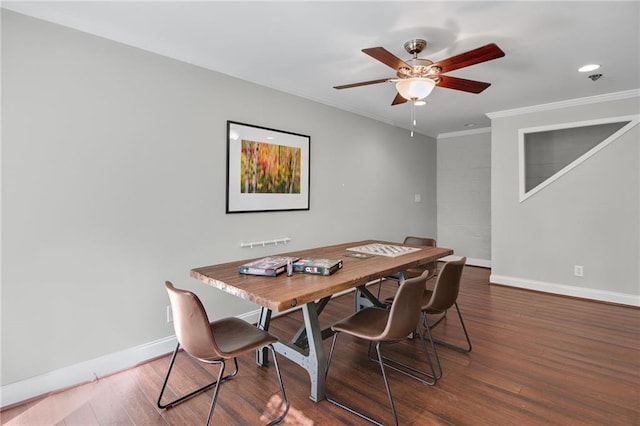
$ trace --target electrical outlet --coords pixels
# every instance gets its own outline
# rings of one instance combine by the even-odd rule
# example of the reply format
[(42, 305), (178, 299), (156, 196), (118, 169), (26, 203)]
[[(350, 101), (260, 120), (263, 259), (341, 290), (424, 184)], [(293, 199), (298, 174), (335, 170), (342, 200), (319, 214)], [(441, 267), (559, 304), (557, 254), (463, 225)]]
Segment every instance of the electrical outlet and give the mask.
[(584, 271), (583, 266), (581, 265), (574, 265), (574, 275), (578, 277), (583, 277)]
[(421, 201), (421, 194), (414, 194), (414, 202), (416, 203), (420, 203)]
[(173, 318), (172, 309), (171, 305), (167, 305), (166, 308), (166, 317), (167, 323), (171, 323), (173, 322)]

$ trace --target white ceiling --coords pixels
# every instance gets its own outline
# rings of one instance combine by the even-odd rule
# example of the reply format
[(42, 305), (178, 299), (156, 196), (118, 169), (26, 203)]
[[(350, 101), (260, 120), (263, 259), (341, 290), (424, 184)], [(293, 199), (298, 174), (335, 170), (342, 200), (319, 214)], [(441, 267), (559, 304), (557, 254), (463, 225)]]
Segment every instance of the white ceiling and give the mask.
[[(426, 39), (429, 45), (420, 56), (436, 61), (494, 42), (506, 53), (506, 57), (450, 72), (451, 76), (489, 82), (493, 85), (478, 95), (437, 87), (427, 99), (428, 104), (417, 108), (417, 131), (430, 136), (467, 130), (466, 123), (474, 123), (479, 129), (490, 125), (487, 113), (630, 90), (640, 89), (640, 2), (587, 1), (549, 2), (422, 1), (290, 2), (259, 1), (254, 2), (3, 2), (1, 7), (91, 33), (355, 113), (403, 128), (410, 128), (410, 104), (390, 106), (396, 92), (392, 82), (342, 90), (332, 89), (336, 85), (392, 77), (393, 70), (361, 52), (362, 48), (382, 46), (405, 61), (411, 57), (403, 49), (404, 42), (416, 38)], [(595, 82), (575, 70), (584, 63), (600, 63), (603, 77)]]

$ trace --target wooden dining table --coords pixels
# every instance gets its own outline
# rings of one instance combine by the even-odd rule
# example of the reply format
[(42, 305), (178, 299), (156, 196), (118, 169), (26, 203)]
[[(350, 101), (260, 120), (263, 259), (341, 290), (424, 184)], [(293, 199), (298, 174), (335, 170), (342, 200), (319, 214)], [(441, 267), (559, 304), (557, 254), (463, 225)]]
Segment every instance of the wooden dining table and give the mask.
[[(257, 327), (268, 331), (272, 314), (299, 307), (302, 311), (304, 323), (288, 342), (281, 338), (274, 345), (276, 352), (300, 365), (308, 372), (311, 383), (310, 397), (315, 403), (325, 398), (325, 372), (326, 358), (322, 340), (332, 335), (330, 327), (322, 330), (318, 317), (333, 295), (352, 289), (357, 289), (356, 293), (365, 297), (375, 306), (381, 303), (366, 289), (366, 284), (397, 273), (433, 262), (440, 258), (453, 254), (453, 250), (440, 247), (416, 247), (417, 250), (394, 256), (370, 254), (353, 258), (355, 251), (347, 249), (378, 244), (399, 247), (409, 247), (399, 243), (374, 240), (364, 240), (277, 254), (279, 255), (306, 258), (343, 259), (343, 267), (329, 276), (295, 273), (291, 277), (284, 273), (274, 277), (239, 274), (239, 266), (255, 259), (248, 259), (215, 265), (193, 268), (190, 273), (191, 277), (231, 294), (259, 305), (261, 309)], [(259, 350), (257, 356), (257, 363), (265, 366), (268, 362), (266, 350)]]

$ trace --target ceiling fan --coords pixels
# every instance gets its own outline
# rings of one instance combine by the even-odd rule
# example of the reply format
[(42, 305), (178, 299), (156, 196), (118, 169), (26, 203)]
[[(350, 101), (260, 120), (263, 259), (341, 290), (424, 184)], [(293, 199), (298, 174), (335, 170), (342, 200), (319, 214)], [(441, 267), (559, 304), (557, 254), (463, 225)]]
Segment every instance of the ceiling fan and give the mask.
[(405, 62), (382, 47), (365, 48), (361, 51), (395, 70), (397, 77), (380, 79), (336, 86), (335, 89), (343, 89), (388, 82), (395, 82), (398, 92), (391, 105), (403, 104), (409, 100), (415, 102), (426, 97), (435, 86), (478, 94), (489, 87), (490, 83), (443, 75), (448, 72), (505, 56), (505, 54), (497, 45), (492, 43), (437, 62), (417, 57), (428, 44), (424, 39), (415, 39), (404, 43), (404, 49), (414, 57)]

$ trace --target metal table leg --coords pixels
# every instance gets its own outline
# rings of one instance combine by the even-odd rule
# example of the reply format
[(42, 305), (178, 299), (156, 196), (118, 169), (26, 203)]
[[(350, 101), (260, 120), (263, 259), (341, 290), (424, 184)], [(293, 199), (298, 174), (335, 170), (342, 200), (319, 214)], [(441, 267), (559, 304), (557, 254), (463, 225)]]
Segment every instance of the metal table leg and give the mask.
[(380, 307), (385, 307), (384, 303), (380, 302), (380, 300), (367, 289), (366, 285), (361, 285), (356, 288), (355, 296), (355, 310), (357, 311), (365, 307), (375, 306)]
[[(320, 327), (318, 316), (318, 310), (323, 308), (328, 301), (323, 299), (317, 303), (311, 302), (302, 306), (305, 333), (298, 332), (292, 342), (277, 341), (273, 345), (276, 352), (298, 364), (308, 372), (311, 384), (310, 397), (315, 403), (325, 399), (325, 380), (326, 358), (323, 345), (323, 332)], [(271, 317), (271, 311), (262, 307), (258, 324), (259, 329), (268, 330)], [(264, 348), (257, 350), (257, 364), (264, 366), (268, 364), (268, 351)], [(301, 339), (301, 334), (306, 334), (306, 339)]]
[(311, 302), (302, 306), (305, 326), (307, 337), (308, 349), (303, 349), (291, 343), (279, 342), (274, 343), (273, 346), (278, 353), (298, 364), (308, 372), (311, 384), (311, 390), (310, 397), (315, 403), (325, 398), (325, 380), (326, 358), (323, 345), (322, 333), (319, 322), (315, 302)]
[[(268, 331), (272, 313), (272, 311), (268, 309), (263, 307), (261, 309), (257, 327), (262, 330)], [(258, 365), (263, 366), (268, 365), (268, 349), (266, 347), (256, 350), (256, 361)]]

